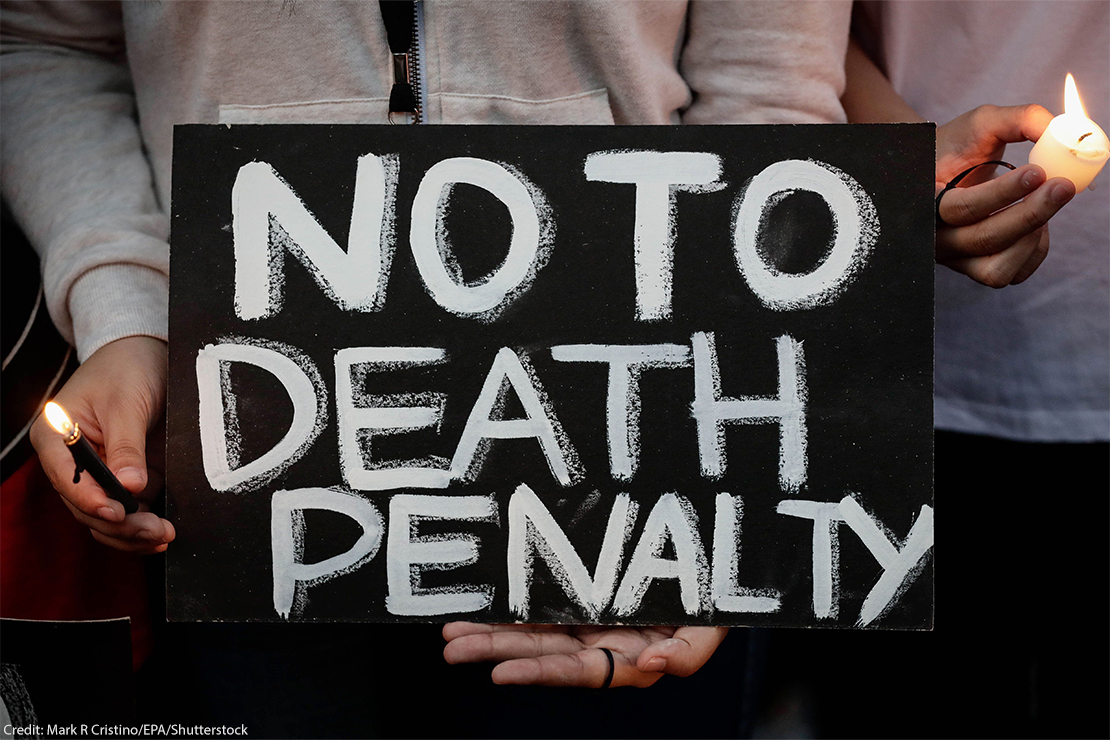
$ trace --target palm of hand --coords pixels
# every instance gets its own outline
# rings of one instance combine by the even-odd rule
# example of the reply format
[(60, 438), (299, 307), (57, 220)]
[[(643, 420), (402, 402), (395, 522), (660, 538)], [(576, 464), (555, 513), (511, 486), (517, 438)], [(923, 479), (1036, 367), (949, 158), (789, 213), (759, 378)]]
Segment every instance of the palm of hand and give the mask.
[(495, 683), (601, 687), (609, 671), (608, 659), (601, 647), (612, 651), (614, 666), (613, 686), (650, 686), (666, 673), (689, 676), (704, 664), (727, 633), (727, 628), (654, 626), (492, 625), (454, 623), (444, 626), (444, 637), (449, 641), (444, 653), (449, 663), (498, 661), (492, 675)]

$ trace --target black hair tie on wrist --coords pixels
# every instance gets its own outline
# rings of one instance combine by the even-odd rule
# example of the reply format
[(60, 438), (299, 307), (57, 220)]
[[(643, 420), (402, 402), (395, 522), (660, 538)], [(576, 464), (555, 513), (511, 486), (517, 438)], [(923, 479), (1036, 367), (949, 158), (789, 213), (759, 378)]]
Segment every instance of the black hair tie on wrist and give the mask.
[(962, 172), (946, 184), (943, 190), (936, 196), (935, 203), (935, 208), (936, 224), (943, 226), (952, 226), (944, 221), (940, 214), (941, 198), (948, 192), (956, 187), (964, 178), (975, 170), (980, 167), (989, 165), (1004, 166), (1011, 170), (1016, 170), (1015, 166), (1007, 162), (999, 160), (993, 160), (980, 163), (973, 166)]
[(608, 660), (608, 672), (604, 681), (599, 690), (604, 690), (610, 688), (615, 672), (615, 662), (611, 650), (607, 648), (598, 648), (604, 652)]

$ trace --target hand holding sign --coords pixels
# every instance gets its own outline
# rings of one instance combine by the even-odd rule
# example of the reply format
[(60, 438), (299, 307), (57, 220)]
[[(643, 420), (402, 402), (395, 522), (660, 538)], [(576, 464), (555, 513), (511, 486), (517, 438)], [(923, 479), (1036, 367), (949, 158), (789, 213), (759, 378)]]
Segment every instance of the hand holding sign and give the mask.
[(690, 676), (705, 664), (727, 634), (727, 627), (664, 627), (540, 625), (495, 625), (455, 622), (445, 625), (443, 633), (448, 642), (443, 654), (449, 663), (498, 661), (491, 676), (496, 684), (525, 684), (598, 688), (603, 686), (609, 670), (609, 661), (602, 648), (609, 649), (613, 658), (613, 674), (610, 686), (649, 687), (665, 674)]
[[(1022, 282), (1034, 272), (1047, 255), (1049, 240), (1046, 224), (1075, 194), (1074, 184), (1062, 177), (1046, 181), (1043, 168), (1027, 165), (993, 180), (987, 179), (991, 168), (984, 168), (969, 175), (960, 186), (947, 193), (941, 202), (936, 239), (937, 261), (986, 285), (998, 288)], [(937, 193), (961, 172), (977, 164), (1002, 158), (1007, 143), (1037, 139), (1051, 120), (1051, 114), (1039, 105), (1004, 107), (982, 106), (960, 116), (937, 129)]]
[[(164, 415), (166, 386), (166, 344), (161, 340), (142, 336), (121, 339), (103, 346), (80, 366), (56, 397), (77, 422), (87, 438), (105, 455), (109, 468), (140, 501), (140, 512), (125, 516), (122, 504), (111, 499), (87, 474), (74, 484), (74, 461), (58, 433), (41, 417), (31, 429), (31, 438), (46, 473), (78, 521), (89, 527), (95, 540), (120, 550), (149, 554), (165, 550), (176, 535), (173, 526), (150, 511), (149, 503), (162, 486), (161, 465), (148, 466), (147, 439)], [(162, 456), (162, 442), (149, 445), (151, 455)]]

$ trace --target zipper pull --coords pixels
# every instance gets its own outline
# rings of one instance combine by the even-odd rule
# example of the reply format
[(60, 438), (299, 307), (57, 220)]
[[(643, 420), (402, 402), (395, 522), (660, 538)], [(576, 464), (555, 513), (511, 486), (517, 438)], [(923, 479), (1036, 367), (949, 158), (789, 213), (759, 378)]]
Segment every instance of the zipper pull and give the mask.
[(379, 5), (386, 30), (393, 63), (392, 68), (393, 81), (389, 102), (389, 121), (393, 123), (395, 113), (408, 114), (414, 123), (417, 118), (417, 102), (410, 75), (414, 20), (414, 0), (379, 0)]
[(393, 53), (393, 83), (390, 94), (389, 105), (390, 114), (400, 112), (416, 114), (416, 99), (409, 75), (410, 67), (409, 53)]

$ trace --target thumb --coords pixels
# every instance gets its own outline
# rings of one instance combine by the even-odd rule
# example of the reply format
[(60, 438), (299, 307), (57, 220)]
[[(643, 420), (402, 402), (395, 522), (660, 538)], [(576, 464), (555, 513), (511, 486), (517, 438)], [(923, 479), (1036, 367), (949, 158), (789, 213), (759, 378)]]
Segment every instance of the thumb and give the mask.
[(644, 650), (637, 660), (637, 666), (642, 672), (660, 672), (685, 677), (693, 674), (705, 664), (728, 633), (728, 627), (679, 627), (671, 638), (654, 643)]
[(1002, 107), (984, 106), (975, 111), (976, 115), (975, 123), (983, 130), (1002, 142), (1011, 143), (1026, 141), (1037, 141), (1054, 117), (1048, 110), (1037, 104), (1023, 105)]
[[(1025, 141), (1037, 141), (1052, 119), (1052, 114), (1040, 105), (1029, 104), (1004, 107), (984, 105), (967, 112), (937, 128), (937, 148), (936, 175), (938, 183), (946, 183), (964, 170), (988, 161), (1002, 159), (1007, 144)], [(990, 179), (993, 168), (982, 168), (972, 173), (962, 182), (965, 186), (979, 184)]]
[(128, 408), (126, 404), (121, 404), (113, 415), (104, 421), (104, 445), (107, 465), (124, 487), (133, 493), (140, 493), (146, 488), (148, 480), (146, 457), (146, 444), (147, 420), (145, 415)]

